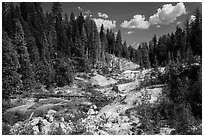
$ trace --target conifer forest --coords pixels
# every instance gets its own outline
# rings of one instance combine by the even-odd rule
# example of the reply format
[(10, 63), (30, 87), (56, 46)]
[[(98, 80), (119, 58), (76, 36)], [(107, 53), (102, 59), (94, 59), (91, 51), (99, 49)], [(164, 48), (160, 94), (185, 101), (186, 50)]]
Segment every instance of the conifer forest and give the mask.
[[(70, 2), (52, 2), (50, 10), (45, 10), (42, 3), (34, 2), (2, 2), (2, 120), (2, 134), (7, 135), (202, 135), (202, 9), (198, 8), (193, 9), (192, 14), (193, 19), (185, 18), (182, 24), (175, 26), (173, 31), (165, 34), (158, 35), (154, 34), (146, 41), (139, 43), (136, 47), (124, 38), (124, 28), (129, 26), (124, 24), (136, 21), (140, 17), (144, 19), (143, 16), (136, 15), (129, 22), (125, 20), (119, 29), (108, 28), (106, 24), (99, 25), (96, 20), (91, 14), (83, 11), (76, 13), (72, 11), (68, 13), (64, 11), (63, 6), (65, 3), (69, 5)], [(150, 29), (154, 27), (151, 20), (147, 21), (142, 20), (144, 28), (145, 23)], [(181, 7), (182, 3), (161, 7), (160, 11), (164, 10), (168, 7)], [(107, 19), (106, 14), (98, 13), (99, 16), (104, 16), (103, 20)], [(160, 14), (159, 10), (152, 18)], [(139, 35), (141, 30), (133, 32)], [(156, 28), (161, 30), (164, 26)], [(132, 28), (137, 27), (135, 23)]]

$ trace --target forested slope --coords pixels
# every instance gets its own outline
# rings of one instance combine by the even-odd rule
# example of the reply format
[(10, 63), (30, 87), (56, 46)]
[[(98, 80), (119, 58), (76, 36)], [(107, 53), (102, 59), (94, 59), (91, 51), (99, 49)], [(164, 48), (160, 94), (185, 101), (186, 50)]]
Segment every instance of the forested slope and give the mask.
[[(141, 43), (137, 49), (130, 46), (122, 39), (120, 29), (115, 37), (115, 31), (107, 29), (106, 31), (103, 26), (98, 30), (95, 22), (88, 14), (82, 13), (76, 16), (71, 12), (69, 17), (68, 14), (62, 15), (61, 3), (54, 2), (52, 8), (51, 12), (44, 13), (40, 3), (29, 3), (2, 3), (2, 80), (3, 128), (4, 134), (118, 134), (163, 134), (163, 130), (176, 131), (168, 134), (201, 134), (202, 106), (202, 16), (198, 8), (194, 13), (195, 19), (190, 21), (187, 18), (183, 28), (177, 27), (174, 33), (164, 35), (158, 38), (155, 35), (149, 43), (145, 42)], [(65, 126), (59, 127), (61, 121)], [(114, 114), (112, 118), (106, 116)], [(94, 119), (96, 119), (95, 123), (90, 122)], [(25, 124), (27, 127), (24, 131)]]

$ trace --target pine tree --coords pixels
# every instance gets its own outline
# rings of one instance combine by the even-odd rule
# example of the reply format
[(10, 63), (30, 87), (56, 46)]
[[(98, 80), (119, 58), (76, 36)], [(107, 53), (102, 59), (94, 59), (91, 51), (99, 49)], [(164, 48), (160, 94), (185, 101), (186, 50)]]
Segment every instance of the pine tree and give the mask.
[(4, 2), (2, 2), (2, 30), (5, 31), (7, 24), (6, 23), (6, 19), (7, 11), (8, 5), (7, 7), (8, 4)]
[(141, 53), (141, 63), (142, 61), (141, 66), (142, 66), (147, 69), (150, 68), (149, 53), (148, 54), (149, 50), (148, 52), (148, 46), (146, 42), (143, 42), (141, 45), (140, 49)]
[(22, 86), (22, 84), (19, 73), (17, 71), (20, 67), (20, 65), (18, 59), (18, 55), (12, 42), (10, 38), (9, 40), (7, 33), (5, 32), (3, 32), (2, 41), (2, 96), (4, 99), (8, 99), (13, 95), (17, 93), (19, 93), (18, 92)]
[(190, 25), (191, 27), (191, 34), (190, 43), (192, 50), (194, 54), (194, 55), (198, 55), (202, 56), (202, 16), (199, 9), (197, 8), (194, 13), (195, 19)]
[(76, 21), (75, 16), (73, 12), (72, 11), (70, 17), (71, 31), (72, 39), (74, 46), (76, 41), (74, 41), (78, 39), (76, 38), (79, 38), (79, 32), (77, 20)]
[(104, 30), (103, 23), (100, 30), (100, 34), (101, 46), (99, 48), (100, 58), (102, 59), (102, 63), (104, 67), (105, 60), (105, 56), (106, 50), (108, 44), (106, 34), (105, 36)]
[(80, 13), (77, 19), (78, 26), (79, 32), (80, 37), (82, 35), (82, 31), (84, 23), (85, 23), (84, 16), (83, 17), (82, 13)]
[(152, 61), (152, 65), (150, 66), (155, 67), (156, 66), (156, 62), (155, 57), (158, 56), (157, 47), (157, 39), (155, 34), (152, 39), (152, 46), (150, 47), (151, 53), (150, 51), (151, 55), (150, 58), (152, 59), (151, 63)]
[(115, 45), (115, 36), (113, 31), (111, 29), (108, 35), (108, 32), (107, 34), (108, 40), (107, 38), (108, 42), (109, 52), (111, 54), (115, 54), (115, 48), (116, 50)]
[(129, 58), (127, 46), (127, 42), (125, 40), (122, 45), (122, 53), (121, 54), (123, 58), (127, 58), (128, 59)]
[(60, 15), (62, 11), (61, 4), (60, 2), (53, 2), (52, 10), (52, 14), (54, 21), (55, 22), (58, 17), (59, 19), (59, 13)]
[(117, 34), (116, 41), (116, 45), (115, 54), (117, 57), (121, 57), (122, 45), (122, 39), (120, 29)]
[(149, 43), (149, 58), (151, 66), (152, 68), (155, 64), (154, 56), (155, 52), (154, 54), (153, 42), (151, 40)]
[(21, 66), (18, 70), (18, 72), (22, 75), (21, 79), (23, 83), (24, 88), (25, 90), (29, 90), (32, 86), (34, 83), (34, 73), (32, 67), (26, 45), (27, 44), (24, 37), (24, 32), (21, 24), (20, 21), (17, 20), (16, 23), (16, 30), (14, 43), (15, 43), (17, 50), (17, 51), (19, 55), (18, 59)]
[(192, 64), (194, 59), (193, 56), (193, 52), (190, 46), (188, 46), (186, 54), (186, 60), (187, 64), (191, 65)]
[(6, 15), (5, 18), (5, 22), (6, 26), (4, 27), (9, 37), (9, 38), (13, 39), (15, 36), (14, 37), (15, 33), (15, 8), (13, 3), (11, 3), (13, 2), (9, 3), (9, 6), (7, 10), (8, 10)]
[(67, 51), (66, 41), (64, 37), (64, 29), (62, 23), (62, 16), (61, 11), (62, 13), (61, 4), (57, 2), (54, 2), (52, 8), (52, 14), (54, 21), (55, 27), (57, 38), (57, 51), (58, 56), (64, 56)]
[(185, 39), (186, 37), (185, 41), (186, 45), (185, 54), (185, 59), (187, 56), (187, 51), (190, 45), (190, 28), (189, 24), (190, 26), (189, 19), (187, 18), (184, 25), (185, 25), (185, 37), (186, 35)]

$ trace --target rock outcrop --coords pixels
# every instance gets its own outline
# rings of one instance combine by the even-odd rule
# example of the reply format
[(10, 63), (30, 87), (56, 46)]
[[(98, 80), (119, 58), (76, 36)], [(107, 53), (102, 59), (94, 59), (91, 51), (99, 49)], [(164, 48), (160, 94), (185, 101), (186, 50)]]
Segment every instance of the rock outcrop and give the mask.
[[(78, 73), (74, 79), (73, 85), (52, 89), (52, 97), (47, 96), (48, 94), (41, 96), (37, 96), (37, 98), (16, 100), (12, 103), (18, 102), (18, 105), (6, 111), (3, 116), (10, 125), (11, 129), (11, 134), (17, 135), (24, 134), (32, 134), (37, 135), (41, 134), (45, 135), (56, 134), (58, 135), (63, 134), (80, 134), (85, 135), (89, 134), (96, 135), (132, 135), (147, 134), (141, 129), (143, 117), (139, 115), (137, 108), (142, 105), (152, 105), (158, 101), (162, 92), (162, 85), (155, 85), (147, 87), (140, 87), (140, 85), (146, 76), (150, 75), (151, 69), (147, 70), (136, 70), (140, 66), (124, 59), (117, 58), (109, 55), (110, 60), (106, 63), (113, 68), (118, 67), (115, 71), (110, 71), (110, 74), (102, 74), (96, 70), (93, 72), (88, 74), (84, 73)], [(161, 134), (171, 134), (168, 129), (161, 129)], [(164, 72), (164, 69), (160, 70)]]
[(101, 86), (102, 87), (109, 86), (109, 85), (117, 83), (117, 80), (116, 80), (112, 78), (107, 78), (101, 75), (97, 74), (95, 76), (91, 77), (90, 83), (91, 81), (92, 86)]

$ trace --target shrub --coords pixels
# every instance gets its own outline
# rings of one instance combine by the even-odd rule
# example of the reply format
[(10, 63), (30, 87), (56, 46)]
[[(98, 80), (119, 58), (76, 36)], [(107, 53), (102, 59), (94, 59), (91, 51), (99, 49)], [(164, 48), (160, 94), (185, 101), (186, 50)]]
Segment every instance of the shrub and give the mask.
[(4, 122), (2, 122), (2, 135), (9, 135), (10, 133), (10, 126)]
[(108, 67), (102, 67), (102, 73), (105, 74), (109, 74), (110, 73), (108, 69)]
[(57, 84), (57, 86), (62, 87), (66, 85), (67, 85), (73, 81), (72, 73), (71, 72), (71, 68), (70, 61), (65, 59), (56, 59), (54, 60), (53, 61), (53, 65), (55, 72), (55, 76), (54, 80)]
[(192, 130), (197, 124), (199, 120), (200, 119), (196, 119), (196, 116), (201, 119), (202, 111), (202, 92), (201, 87), (202, 89), (201, 80), (201, 70), (200, 66), (191, 66), (193, 65), (183, 66), (184, 65), (178, 63), (174, 63), (169, 65), (167, 71), (166, 70), (167, 82), (168, 88), (163, 90), (163, 93), (167, 94), (166, 95), (166, 99), (162, 101), (162, 102), (158, 108), (158, 111), (163, 118), (167, 120), (168, 124), (169, 125), (175, 129), (177, 134), (200, 134), (200, 130)]

